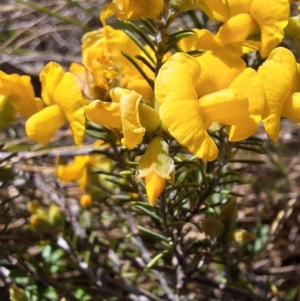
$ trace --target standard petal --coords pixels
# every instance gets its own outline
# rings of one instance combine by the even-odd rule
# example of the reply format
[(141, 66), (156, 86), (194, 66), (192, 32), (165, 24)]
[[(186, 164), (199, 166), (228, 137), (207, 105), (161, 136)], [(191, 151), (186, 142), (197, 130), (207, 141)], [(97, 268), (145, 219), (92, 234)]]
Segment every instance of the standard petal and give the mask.
[(265, 103), (265, 96), (261, 78), (255, 70), (251, 68), (246, 68), (232, 82), (229, 87), (234, 88), (240, 89), (244, 95), (248, 98), (249, 102), (249, 113), (255, 115), (261, 115), (264, 109)]
[(261, 76), (266, 99), (264, 110), (262, 116), (266, 132), (271, 139), (276, 143), (278, 140), (280, 125), (281, 110), (284, 102), (290, 94), (294, 86), (295, 79), (297, 78), (297, 67), (294, 55), (290, 50), (280, 47), (272, 51), (268, 58), (258, 70), (258, 74)]
[(216, 40), (221, 46), (225, 46), (227, 44), (240, 41), (245, 41), (249, 35), (254, 34), (259, 34), (259, 27), (255, 20), (247, 13), (243, 13), (230, 18), (227, 22), (222, 25), (215, 36)]
[(231, 83), (230, 88), (240, 89), (247, 98), (249, 102), (249, 111), (250, 115), (245, 121), (233, 126), (228, 129), (230, 141), (240, 141), (246, 139), (251, 136), (256, 132), (260, 122), (261, 122), (265, 103), (265, 97), (263, 88), (261, 78), (255, 70), (251, 68), (247, 68)]
[(251, 16), (256, 20), (260, 27), (261, 33), (261, 42), (262, 40), (261, 55), (263, 57), (267, 57), (270, 53), (282, 40), (284, 36), (284, 29), (288, 23), (288, 19), (290, 14), (290, 6), (288, 0), (268, 0), (270, 1), (253, 0), (250, 11)]
[[(213, 51), (207, 51), (202, 55), (196, 58), (199, 63), (201, 67), (201, 74), (196, 84), (196, 89), (199, 97), (227, 88), (233, 80), (239, 74), (245, 69), (246, 65), (244, 61), (240, 58), (233, 54), (229, 50), (223, 49), (217, 49)], [(178, 83), (180, 88), (184, 84)], [(174, 77), (178, 75), (175, 73)]]
[(29, 137), (39, 143), (44, 145), (50, 142), (55, 132), (63, 125), (68, 121), (65, 116), (59, 107), (55, 105), (53, 105), (43, 109), (39, 112), (33, 115), (27, 120), (25, 125), (26, 133)]
[(193, 29), (194, 33), (194, 35), (188, 37), (181, 40), (178, 44), (181, 49), (186, 52), (200, 49), (211, 50), (215, 49), (221, 46), (216, 42), (214, 34), (208, 30), (204, 29)]
[(41, 95), (44, 102), (47, 106), (49, 106), (55, 104), (54, 96), (55, 88), (57, 87), (61, 80), (65, 72), (62, 67), (58, 64), (54, 62), (50, 62), (43, 68), (39, 75), (40, 80), (42, 85), (42, 90)]
[(196, 100), (198, 98), (195, 89), (195, 83), (198, 79), (200, 75), (200, 67), (197, 61), (192, 57), (187, 54), (179, 52), (170, 57), (162, 67), (159, 72), (156, 79), (155, 92), (156, 99), (158, 103), (162, 103), (168, 101), (184, 99), (192, 99)]
[(167, 128), (170, 134), (181, 144), (185, 146), (194, 154), (198, 157), (210, 161), (215, 160), (218, 154), (218, 150), (213, 140), (207, 133), (204, 127), (201, 115), (201, 108), (199, 102), (192, 100), (181, 100), (177, 101), (171, 101), (163, 102), (159, 109), (159, 113), (162, 120), (163, 128)]
[(227, 3), (227, 0), (221, 0), (223, 1), (217, 0), (208, 0), (206, 1), (208, 5), (213, 11), (214, 17), (218, 20), (224, 22), (230, 17), (230, 12), (229, 7)]
[(292, 120), (297, 123), (300, 124), (300, 93), (298, 92), (299, 93), (295, 93), (286, 99), (283, 105), (282, 110), (281, 116)]
[(55, 87), (54, 98), (55, 103), (59, 106), (69, 121), (72, 120), (72, 116), (74, 112), (81, 108), (86, 104), (79, 86), (78, 86), (76, 78), (72, 73), (66, 72), (61, 79), (58, 85)]

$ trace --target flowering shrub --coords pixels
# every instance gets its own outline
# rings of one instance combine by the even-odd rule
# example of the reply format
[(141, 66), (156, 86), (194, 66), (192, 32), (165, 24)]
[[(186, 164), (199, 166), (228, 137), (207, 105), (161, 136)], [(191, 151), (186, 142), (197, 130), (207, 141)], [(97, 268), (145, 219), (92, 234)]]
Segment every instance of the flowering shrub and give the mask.
[[(39, 74), (42, 90), (40, 98), (35, 96), (28, 76), (10, 75), (0, 72), (0, 129), (25, 118), (25, 129), (27, 136), (42, 145), (49, 145), (58, 130), (68, 123), (75, 143), (84, 153), (74, 156), (72, 163), (62, 162), (63, 158), (56, 156), (55, 173), (59, 182), (76, 182), (79, 187), (77, 200), (80, 204), (81, 218), (89, 221), (80, 223), (85, 235), (76, 234), (72, 239), (71, 230), (61, 230), (59, 225), (73, 223), (57, 205), (51, 204), (49, 209), (30, 201), (28, 212), (31, 214), (27, 227), (31, 231), (52, 232), (62, 253), (59, 260), (67, 260), (69, 265), (75, 264), (80, 273), (87, 274), (82, 300), (219, 300), (214, 285), (220, 281), (232, 286), (232, 300), (266, 300), (273, 294), (268, 288), (266, 299), (259, 299), (258, 289), (252, 289), (246, 275), (237, 276), (235, 280), (226, 275), (226, 250), (243, 248), (247, 243), (256, 240), (250, 229), (242, 229), (237, 224), (237, 194), (233, 190), (234, 183), (239, 181), (238, 173), (228, 164), (237, 158), (240, 149), (262, 152), (261, 144), (252, 136), (262, 127), (271, 141), (278, 142), (282, 117), (300, 124), (300, 65), (296, 62), (295, 54), (282, 43), (285, 36), (293, 38), (299, 47), (299, 18), (290, 18), (291, 0), (155, 0), (150, 1), (128, 0), (115, 0), (104, 6), (100, 18), (103, 25), (101, 29), (89, 32), (82, 37), (82, 64), (72, 63), (68, 71), (55, 62), (48, 63)], [(219, 24), (216, 33), (207, 28), (176, 28), (176, 20), (191, 9), (201, 10), (203, 18)], [(53, 286), (57, 298), (76, 301), (75, 284), (69, 284), (70, 292), (66, 295), (61, 287), (42, 279), (48, 286)], [(109, 236), (102, 237), (101, 231), (111, 223), (122, 225), (112, 247)], [(25, 293), (13, 283), (10, 290), (12, 300), (27, 300), (29, 291)], [(215, 278), (214, 281), (205, 284), (211, 288), (207, 292), (193, 288), (194, 283), (203, 283), (202, 272)], [(77, 235), (88, 244), (88, 249), (70, 242)], [(113, 16), (123, 21), (119, 30), (108, 24)], [(100, 220), (101, 228), (94, 228), (96, 215)], [(101, 211), (93, 215), (93, 206), (100, 206)], [(104, 215), (111, 214), (110, 220)]]

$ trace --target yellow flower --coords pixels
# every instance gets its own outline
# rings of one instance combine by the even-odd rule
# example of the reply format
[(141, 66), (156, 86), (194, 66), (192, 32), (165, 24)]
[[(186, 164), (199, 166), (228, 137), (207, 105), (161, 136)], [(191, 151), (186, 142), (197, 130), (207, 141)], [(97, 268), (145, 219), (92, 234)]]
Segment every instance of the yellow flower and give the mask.
[(110, 4), (105, 5), (100, 15), (101, 22), (105, 25), (106, 24), (105, 20), (111, 16), (116, 15), (119, 19), (124, 20), (130, 20), (142, 18), (155, 18), (159, 16), (163, 10), (164, 4), (163, 0), (146, 0), (148, 1), (140, 0), (113, 0)]
[(109, 92), (113, 102), (103, 102), (99, 100), (92, 102), (87, 106), (84, 109), (87, 119), (93, 122), (104, 126), (109, 129), (115, 129), (122, 130), (124, 137), (121, 141), (128, 149), (133, 149), (136, 145), (141, 143), (146, 130), (153, 131), (159, 128), (160, 124), (160, 120), (158, 115), (155, 110), (141, 102), (142, 96), (134, 91), (120, 88), (115, 88)]
[[(78, 184), (81, 191), (85, 190), (89, 184), (98, 183), (99, 180), (105, 180), (106, 176), (101, 174), (99, 175), (95, 174), (92, 169), (102, 170), (107, 173), (111, 171), (112, 167), (112, 161), (105, 156), (101, 154), (96, 154), (94, 155), (79, 155), (74, 157), (73, 162), (66, 164), (58, 164), (56, 167), (56, 174), (57, 178), (64, 182), (72, 182), (76, 181)], [(108, 147), (102, 140), (97, 140), (93, 145), (96, 149), (102, 151)]]
[(155, 137), (151, 142), (148, 147), (144, 156), (142, 156), (139, 162), (137, 169), (136, 179), (137, 181), (145, 177), (145, 183), (147, 195), (150, 205), (154, 206), (156, 200), (165, 188), (165, 181), (167, 180), (170, 184), (174, 184), (175, 170), (175, 166), (173, 160), (169, 155), (169, 149), (168, 145), (163, 138), (159, 137)]
[(68, 122), (70, 123), (70, 127), (76, 144), (81, 144), (82, 142), (85, 130), (85, 120), (82, 108), (86, 103), (79, 86), (78, 86), (76, 78), (71, 72), (65, 72), (59, 64), (50, 61), (44, 68), (40, 74), (40, 79), (42, 83), (42, 98), (47, 106), (44, 109), (33, 115), (28, 119), (25, 126), (27, 135), (31, 138), (42, 144), (48, 144), (55, 132), (63, 125)]
[(280, 121), (281, 117), (289, 118), (299, 123), (300, 102), (299, 93), (300, 89), (299, 87), (300, 83), (299, 70), (297, 66), (295, 58), (292, 52), (285, 48), (279, 47), (272, 51), (268, 58), (258, 70), (258, 74), (261, 76), (265, 94), (266, 101), (262, 117), (263, 119), (265, 130), (267, 134), (274, 142), (278, 141), (280, 126)]
[(90, 207), (92, 204), (92, 198), (90, 194), (85, 194), (81, 196), (80, 201), (80, 205), (85, 208)]
[(212, 10), (208, 5), (205, 0), (171, 0), (171, 7), (181, 12), (187, 11), (192, 9), (197, 8), (201, 10), (206, 13), (207, 16), (212, 20), (214, 19)]
[[(181, 49), (186, 52), (188, 51), (201, 49), (206, 50), (214, 50), (220, 48), (224, 48), (230, 51), (236, 55), (241, 56), (246, 53), (250, 52), (254, 50), (258, 50), (261, 44), (259, 41), (246, 40), (250, 32), (251, 34), (251, 29), (255, 29), (257, 26), (256, 22), (248, 15), (239, 15), (230, 19), (226, 23), (221, 26), (216, 34), (214, 34), (210, 31), (205, 29), (192, 29), (195, 33), (191, 36), (183, 39), (178, 44)], [(240, 27), (242, 23), (247, 30), (240, 30), (240, 28), (235, 28), (237, 23)], [(235, 19), (237, 19), (235, 24)]]
[(272, 50), (280, 43), (284, 36), (284, 29), (288, 22), (290, 11), (290, 4), (288, 0), (273, 0), (269, 1), (253, 0), (228, 0), (218, 4), (210, 0), (207, 4), (214, 10), (216, 10), (220, 13), (214, 16), (224, 23), (222, 31), (224, 32), (219, 32), (219, 39), (222, 41), (230, 40), (235, 40), (240, 37), (245, 37), (254, 35), (258, 36), (260, 33), (261, 46), (260, 51), (262, 57), (267, 57)]
[[(139, 55), (145, 57), (145, 55), (135, 43), (121, 30), (116, 30), (109, 26), (106, 26), (99, 30), (88, 33), (83, 37), (82, 48), (83, 63), (88, 72), (88, 79), (92, 78), (89, 83), (93, 90), (95, 85), (105, 91), (117, 86), (133, 90), (144, 96), (147, 100), (153, 98), (153, 89), (140, 73), (122, 53), (123, 51), (133, 57), (135, 57)], [(154, 80), (154, 73), (144, 64), (140, 61), (137, 60), (136, 62), (149, 78)], [(153, 51), (146, 47), (148, 51), (155, 58)], [(99, 99), (102, 96), (100, 92)]]
[(13, 74), (9, 75), (1, 71), (0, 72), (0, 129), (1, 129), (10, 123), (14, 121), (17, 113), (26, 118), (28, 118), (37, 112), (42, 109), (43, 106), (40, 98), (35, 97), (30, 77), (25, 75)]
[[(163, 65), (157, 77), (155, 89), (156, 98), (160, 105), (159, 112), (162, 122), (162, 127), (166, 130), (181, 144), (187, 147), (192, 153), (201, 158), (209, 161), (217, 158), (218, 150), (212, 138), (208, 135), (207, 130), (215, 121), (227, 125), (236, 125), (239, 129), (245, 126), (252, 119), (249, 115), (249, 100), (242, 87), (230, 86), (231, 82), (239, 76), (245, 68), (245, 64), (242, 59), (231, 55), (228, 51), (223, 50), (219, 51), (207, 52), (198, 58), (198, 61), (192, 57), (184, 53), (176, 53)], [(241, 130), (237, 130), (237, 135), (233, 130), (229, 135), (231, 140), (237, 140), (236, 135), (249, 137), (256, 129), (256, 120), (255, 127), (246, 128), (245, 133)], [(261, 108), (263, 107), (264, 98), (259, 99)], [(248, 78), (247, 70), (243, 77)], [(243, 78), (242, 82), (247, 82)], [(258, 113), (254, 111), (254, 116)]]
[[(245, 139), (254, 134), (256, 131), (262, 118), (261, 116), (265, 103), (265, 98), (261, 79), (255, 70), (246, 67), (246, 65), (242, 59), (237, 57), (230, 52), (224, 49), (217, 49), (213, 51), (208, 51), (201, 56), (197, 57), (197, 60), (201, 67), (201, 73), (198, 81), (196, 85), (198, 96), (206, 96), (212, 93), (226, 89), (233, 89), (240, 94), (240, 96), (248, 100), (249, 107), (248, 108), (249, 116), (240, 119), (235, 125), (227, 126), (230, 141), (240, 141)], [(220, 70), (222, 70), (222, 74), (218, 75)]]

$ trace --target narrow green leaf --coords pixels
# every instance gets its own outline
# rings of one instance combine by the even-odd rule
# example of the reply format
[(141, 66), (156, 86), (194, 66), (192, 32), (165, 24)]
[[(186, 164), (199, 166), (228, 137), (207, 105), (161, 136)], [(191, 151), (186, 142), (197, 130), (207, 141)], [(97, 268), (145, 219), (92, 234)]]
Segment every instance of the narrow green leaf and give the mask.
[(141, 232), (146, 234), (154, 238), (154, 239), (158, 239), (159, 240), (162, 242), (168, 243), (168, 242), (167, 238), (160, 234), (152, 231), (152, 230), (146, 228), (142, 226), (137, 226), (137, 227)]
[(164, 250), (164, 251), (158, 254), (152, 259), (150, 261), (147, 265), (146, 268), (150, 269), (156, 262), (169, 252), (168, 250)]
[(194, 31), (190, 30), (184, 30), (177, 32), (171, 35), (169, 35), (168, 40), (166, 47), (166, 48), (165, 52), (169, 51), (172, 48), (177, 44), (180, 40), (190, 36), (194, 35)]
[(230, 159), (229, 162), (232, 163), (240, 163), (255, 164), (264, 164), (265, 162), (266, 161), (260, 160), (256, 160), (246, 159), (242, 160), (244, 159)]
[(151, 19), (149, 19), (141, 18), (140, 21), (153, 35), (156, 35), (157, 34), (157, 30), (155, 26), (154, 22), (151, 22)]
[(235, 145), (235, 148), (249, 151), (260, 154), (264, 154), (265, 152), (261, 149), (256, 148), (254, 147), (242, 145)]
[(155, 60), (144, 46), (132, 33), (131, 31), (125, 29), (124, 31), (136, 44), (146, 55), (154, 64), (155, 62)]
[(134, 24), (130, 22), (124, 22), (124, 25), (130, 30), (134, 31), (148, 46), (154, 51), (155, 51), (155, 45), (153, 40), (142, 30), (137, 26)]
[(198, 183), (184, 183), (180, 184), (176, 184), (167, 188), (166, 190), (170, 191), (171, 190), (176, 190), (180, 188), (196, 187), (200, 187), (200, 184)]
[(156, 212), (151, 211), (144, 207), (143, 206), (135, 205), (134, 208), (135, 208), (142, 212), (148, 216), (156, 220), (161, 222), (162, 221), (160, 217), (159, 216), (154, 213)]
[(134, 66), (140, 73), (148, 83), (153, 90), (154, 88), (154, 81), (148, 78), (148, 77), (144, 71), (142, 69), (132, 57), (126, 53), (125, 54), (122, 50), (121, 52)]
[(141, 61), (154, 73), (155, 73), (155, 67), (152, 65), (150, 63), (145, 57), (138, 55), (136, 56), (135, 57), (135, 58)]

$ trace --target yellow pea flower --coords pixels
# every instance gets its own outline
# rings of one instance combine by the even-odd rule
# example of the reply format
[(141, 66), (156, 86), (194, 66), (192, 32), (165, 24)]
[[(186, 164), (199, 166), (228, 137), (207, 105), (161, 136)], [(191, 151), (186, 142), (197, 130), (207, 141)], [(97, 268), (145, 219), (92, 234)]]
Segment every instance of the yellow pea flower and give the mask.
[[(145, 97), (147, 99), (152, 99), (153, 95), (153, 89), (139, 72), (122, 53), (123, 51), (133, 57), (139, 55), (145, 57), (145, 55), (135, 43), (121, 30), (116, 30), (109, 26), (106, 26), (100, 30), (89, 32), (83, 37), (82, 48), (83, 63), (87, 70), (90, 88), (98, 87), (103, 90), (106, 91), (114, 87), (120, 87), (134, 90)], [(140, 61), (136, 61), (140, 67), (148, 77), (150, 79), (154, 80), (154, 73)], [(146, 47), (149, 53), (152, 53), (153, 59), (155, 56), (152, 49)], [(101, 94), (100, 92), (99, 98), (101, 98)]]
[(300, 122), (299, 114), (300, 110), (300, 99), (299, 95), (300, 89), (300, 76), (299, 67), (296, 63), (295, 57), (291, 51), (282, 47), (278, 47), (272, 51), (268, 58), (258, 70), (258, 74), (261, 76), (266, 98), (266, 102), (262, 116), (266, 133), (274, 142), (278, 141), (280, 126), (280, 121), (281, 117), (288, 118), (298, 123)]
[(240, 37), (245, 37), (254, 35), (258, 36), (260, 34), (261, 45), (260, 52), (262, 57), (267, 57), (270, 53), (282, 40), (284, 36), (284, 29), (287, 24), (290, 13), (290, 4), (288, 0), (273, 0), (269, 1), (251, 0), (227, 0), (217, 4), (215, 0), (213, 1), (208, 1), (208, 4), (214, 11), (215, 9), (220, 13), (214, 16), (225, 24), (218, 34), (219, 41), (234, 40)]
[(120, 88), (115, 88), (110, 91), (112, 102), (103, 102), (99, 100), (94, 101), (84, 108), (87, 119), (93, 122), (103, 126), (109, 129), (115, 129), (122, 130), (124, 137), (121, 141), (128, 149), (133, 149), (136, 145), (141, 143), (146, 130), (153, 131), (159, 128), (160, 124), (160, 119), (155, 110), (141, 102), (142, 96), (134, 91)]
[(49, 62), (40, 73), (40, 78), (42, 85), (42, 98), (47, 106), (43, 109), (30, 117), (27, 121), (25, 126), (27, 135), (31, 138), (42, 144), (48, 144), (55, 132), (63, 125), (68, 122), (70, 123), (70, 127), (76, 144), (82, 144), (82, 142), (85, 130), (85, 120), (82, 108), (86, 103), (76, 79), (76, 78), (71, 72), (65, 72), (59, 64), (53, 62)]
[(167, 180), (170, 184), (174, 184), (175, 170), (175, 166), (173, 160), (169, 155), (169, 148), (167, 144), (162, 137), (155, 137), (148, 146), (145, 155), (141, 157), (137, 168), (136, 179), (137, 181), (145, 177), (145, 183), (147, 195), (150, 205), (154, 206), (156, 200), (165, 188), (165, 181)]
[[(94, 168), (102, 170), (106, 172), (110, 172), (112, 168), (112, 161), (105, 156), (101, 154), (97, 154), (93, 155), (79, 155), (74, 157), (72, 162), (67, 164), (56, 164), (56, 177), (63, 182), (77, 182), (81, 191), (84, 191), (88, 185), (94, 183), (94, 181), (103, 180), (105, 179), (105, 175), (100, 174), (99, 176), (95, 176), (95, 173), (91, 172)], [(101, 150), (105, 149), (109, 146), (105, 144), (100, 139), (93, 144), (97, 149)]]
[(119, 19), (124, 20), (130, 20), (142, 18), (155, 18), (159, 16), (162, 12), (164, 5), (163, 0), (146, 0), (148, 1), (140, 0), (113, 0), (110, 4), (105, 5), (100, 15), (101, 22), (105, 25), (106, 24), (105, 20), (111, 16), (116, 15)]
[(25, 75), (13, 74), (7, 74), (1, 71), (0, 72), (0, 129), (4, 128), (7, 125), (14, 121), (17, 113), (26, 118), (28, 118), (34, 114), (42, 109), (43, 105), (41, 99), (35, 97), (33, 88), (30, 77)]
[[(246, 53), (259, 49), (261, 42), (257, 41), (247, 40), (251, 28), (250, 24), (245, 24), (245, 28), (248, 30), (241, 31), (240, 29), (235, 29), (231, 26), (230, 26), (234, 18), (232, 18), (223, 25), (222, 25), (216, 34), (214, 34), (210, 31), (205, 29), (193, 29), (194, 35), (183, 39), (177, 44), (183, 51), (187, 52), (187, 51), (203, 49), (204, 50), (213, 50), (221, 48), (225, 48), (233, 53), (238, 56), (241, 56)], [(235, 18), (239, 18), (242, 19), (236, 23), (238, 24), (245, 23), (250, 17), (239, 15)], [(255, 22), (251, 21), (253, 26), (257, 26)]]
[[(200, 63), (194, 58), (184, 53), (176, 53), (162, 66), (156, 80), (155, 92), (156, 98), (159, 104), (159, 112), (162, 122), (162, 127), (166, 130), (181, 144), (185, 146), (194, 154), (200, 158), (210, 161), (216, 159), (218, 152), (217, 146), (207, 132), (210, 126), (215, 122), (219, 122), (228, 125), (244, 125), (249, 118), (249, 101), (246, 94), (239, 88), (229, 87), (230, 81), (242, 72), (245, 68), (245, 64), (240, 58), (234, 57), (229, 53), (225, 52), (222, 57), (217, 56), (218, 52), (208, 52), (199, 57)], [(247, 134), (251, 135), (253, 131), (252, 127)], [(212, 79), (211, 69), (215, 71)], [(223, 65), (224, 67), (224, 73), (222, 68), (215, 70)]]
[[(236, 124), (231, 126), (227, 126), (230, 141), (242, 141), (255, 133), (262, 119), (261, 115), (265, 104), (265, 97), (262, 82), (260, 77), (256, 71), (250, 68), (246, 68), (246, 65), (243, 60), (231, 52), (225, 49), (217, 49), (213, 51), (208, 51), (204, 54), (196, 58), (201, 67), (201, 73), (198, 81), (196, 85), (196, 90), (199, 96), (204, 96), (225, 89), (233, 89), (239, 93), (240, 95), (248, 100), (249, 107), (248, 108), (249, 116), (236, 120)], [(218, 75), (220, 70), (222, 70), (222, 74)]]
[(82, 155), (84, 156), (75, 156), (74, 159), (73, 163), (65, 165), (58, 165), (56, 169), (56, 174), (57, 178), (64, 182), (69, 182), (78, 181), (80, 189), (83, 190), (85, 189), (88, 183), (88, 167), (91, 161), (91, 156), (87, 155)]
[(205, 0), (171, 0), (171, 7), (177, 10), (178, 11), (182, 12), (197, 8), (201, 10), (212, 20), (214, 19), (213, 12), (211, 8), (208, 5)]

